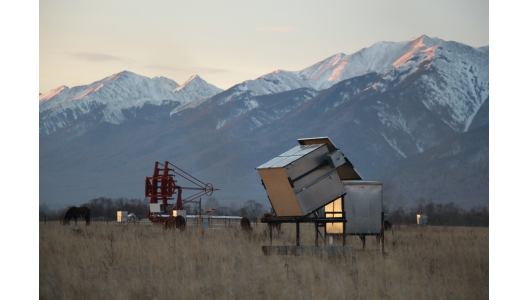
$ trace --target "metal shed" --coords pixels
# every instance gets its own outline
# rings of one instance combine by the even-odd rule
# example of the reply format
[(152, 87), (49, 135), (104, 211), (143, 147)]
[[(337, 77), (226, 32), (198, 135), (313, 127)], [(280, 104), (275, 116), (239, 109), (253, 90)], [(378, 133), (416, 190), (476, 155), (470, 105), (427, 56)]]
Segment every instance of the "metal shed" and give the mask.
[[(381, 227), (383, 226), (383, 191), (381, 182), (365, 181), (344, 181), (343, 184), (347, 195), (334, 201), (325, 206), (325, 213), (326, 217), (338, 217), (344, 210), (347, 219), (346, 228), (346, 233), (350, 235), (379, 235)], [(327, 233), (332, 234), (341, 234), (343, 231), (342, 224), (327, 224)]]

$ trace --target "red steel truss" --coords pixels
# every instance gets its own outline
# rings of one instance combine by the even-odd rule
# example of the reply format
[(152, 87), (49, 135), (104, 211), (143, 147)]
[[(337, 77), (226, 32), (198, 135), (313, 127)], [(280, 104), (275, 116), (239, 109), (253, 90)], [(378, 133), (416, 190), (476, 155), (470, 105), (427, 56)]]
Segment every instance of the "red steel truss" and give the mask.
[[(149, 205), (148, 212), (148, 218), (154, 223), (159, 223), (168, 217), (161, 216), (163, 215), (172, 214), (173, 210), (183, 210), (183, 204), (190, 202), (204, 195), (211, 196), (213, 192), (219, 189), (214, 189), (212, 183), (204, 183), (167, 161), (166, 161), (164, 165), (156, 161), (153, 176), (151, 177), (146, 177), (145, 184), (145, 197), (150, 198), (150, 203), (160, 203), (157, 201), (161, 200), (163, 204), (163, 213), (151, 213)], [(197, 187), (183, 187), (176, 184), (177, 180), (173, 178), (177, 175), (186, 180), (194, 184)], [(190, 196), (182, 199), (182, 190), (192, 190), (196, 192)], [(175, 204), (169, 204), (167, 200), (174, 200), (173, 194), (177, 193), (177, 200)]]

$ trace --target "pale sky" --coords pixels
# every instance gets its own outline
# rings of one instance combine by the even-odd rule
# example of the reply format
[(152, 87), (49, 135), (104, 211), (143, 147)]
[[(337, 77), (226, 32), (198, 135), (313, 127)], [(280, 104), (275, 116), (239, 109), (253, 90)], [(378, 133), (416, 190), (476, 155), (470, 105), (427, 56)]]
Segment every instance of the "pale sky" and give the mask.
[(102, 1), (40, 0), (39, 5), (39, 92), (43, 93), (62, 85), (73, 86), (89, 84), (110, 75), (126, 70), (149, 77), (164, 76), (183, 84), (191, 75), (198, 74), (205, 80), (223, 89), (249, 79), (253, 79), (277, 69), (293, 71), (302, 69), (337, 53), (349, 54), (380, 41), (404, 41), (422, 35), (460, 42), (476, 47), (489, 45), (489, 1), (466, 0), (462, 1), (390, 0), (374, 1), (290, 1), (280, 0), (254, 1), (240, 0), (218, 1), (208, 0), (178, 1), (160, 0), (138, 1)]

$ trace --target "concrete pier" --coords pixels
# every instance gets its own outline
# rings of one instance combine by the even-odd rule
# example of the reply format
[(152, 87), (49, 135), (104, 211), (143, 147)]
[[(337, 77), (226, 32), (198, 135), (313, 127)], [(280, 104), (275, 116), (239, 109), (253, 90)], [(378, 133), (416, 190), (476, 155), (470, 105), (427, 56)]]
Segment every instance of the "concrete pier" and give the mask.
[(323, 256), (327, 257), (344, 256), (354, 256), (354, 250), (352, 246), (262, 246), (262, 251), (264, 255), (282, 255), (305, 256)]

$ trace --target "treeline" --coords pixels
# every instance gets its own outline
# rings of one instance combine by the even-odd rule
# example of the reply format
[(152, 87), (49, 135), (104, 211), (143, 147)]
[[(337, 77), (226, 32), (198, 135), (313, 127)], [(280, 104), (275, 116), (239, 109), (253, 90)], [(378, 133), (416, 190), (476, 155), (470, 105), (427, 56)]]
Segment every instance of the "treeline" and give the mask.
[[(147, 217), (149, 203), (149, 199), (138, 199), (118, 198), (116, 199), (101, 197), (90, 200), (80, 205), (90, 209), (92, 220), (117, 220), (117, 211), (127, 211), (129, 214), (132, 213), (139, 217)], [(270, 211), (260, 203), (255, 200), (247, 200), (241, 205), (234, 204), (226, 205), (221, 205), (219, 201), (214, 197), (210, 197), (203, 200), (201, 206), (202, 214), (207, 215), (230, 216), (243, 216), (252, 219), (256, 219), (259, 215)], [(67, 206), (61, 209), (55, 210), (49, 209), (46, 204), (39, 205), (39, 217), (40, 221), (49, 220), (61, 220), (64, 216), (66, 212), (71, 206)], [(198, 203), (188, 203), (183, 206), (189, 215), (198, 215), (201, 207)], [(212, 212), (213, 208), (216, 211)]]
[(407, 211), (400, 207), (392, 211), (385, 209), (384, 210), (388, 215), (386, 219), (395, 225), (402, 225), (417, 224), (417, 214), (423, 215), (427, 215), (427, 225), (448, 226), (464, 226), (489, 227), (489, 211), (487, 207), (475, 207), (468, 210), (464, 210), (452, 202), (445, 204), (437, 204), (430, 202), (427, 204), (419, 204)]
[[(247, 217), (250, 219), (255, 219), (262, 214), (270, 212), (270, 208), (267, 208), (262, 204), (255, 200), (246, 200), (242, 205), (234, 203), (227, 205), (222, 205), (217, 199), (213, 197), (209, 197), (204, 201), (202, 201), (202, 209), (206, 210), (210, 210), (214, 209), (217, 211), (211, 214), (213, 215), (224, 216), (238, 216)], [(195, 204), (188, 204), (183, 206), (187, 211), (188, 214), (198, 214), (198, 206)]]
[[(489, 227), (489, 212), (487, 207), (473, 208), (466, 210), (462, 209), (453, 202), (446, 204), (438, 204), (431, 202), (427, 204), (420, 203), (408, 210), (404, 210), (401, 206), (393, 210), (385, 207), (384, 212), (389, 215), (385, 218), (395, 225), (417, 224), (416, 215), (421, 214), (428, 216), (427, 225), (448, 226), (470, 226)], [(113, 221), (117, 219), (117, 211), (126, 211), (134, 214), (139, 217), (146, 217), (149, 203), (149, 199), (138, 199), (118, 198), (116, 199), (101, 197), (90, 200), (80, 205), (90, 208), (92, 220), (108, 220)], [(251, 221), (255, 221), (257, 217), (271, 210), (267, 207), (255, 200), (248, 200), (241, 204), (232, 203), (228, 205), (222, 205), (215, 197), (209, 197), (201, 201), (202, 215), (235, 216), (249, 217)], [(44, 204), (39, 206), (39, 212), (40, 220), (60, 220), (71, 206), (56, 210), (51, 210)], [(188, 214), (195, 215), (199, 214), (200, 206), (198, 203), (188, 203), (183, 206)], [(214, 208), (215, 212), (211, 212)]]
[[(128, 211), (129, 214), (133, 213), (137, 216), (146, 218), (149, 200), (147, 199), (139, 199), (119, 198), (115, 199), (103, 197), (99, 197), (90, 200), (78, 206), (89, 207), (92, 220), (117, 220), (117, 211)], [(48, 208), (46, 204), (44, 204), (39, 206), (39, 218), (42, 222), (45, 218), (48, 220), (61, 220), (71, 205), (60, 209), (54, 210)]]

